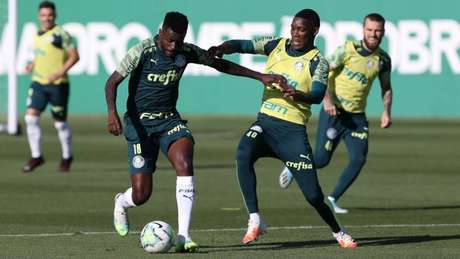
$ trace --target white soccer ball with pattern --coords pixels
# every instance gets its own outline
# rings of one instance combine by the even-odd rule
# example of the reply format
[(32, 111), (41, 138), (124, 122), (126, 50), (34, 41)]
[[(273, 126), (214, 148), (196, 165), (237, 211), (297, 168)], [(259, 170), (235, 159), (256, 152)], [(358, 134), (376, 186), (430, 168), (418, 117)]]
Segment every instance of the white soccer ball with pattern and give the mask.
[(168, 252), (172, 246), (174, 241), (174, 232), (171, 226), (165, 222), (161, 221), (152, 221), (145, 225), (141, 232), (140, 237), (140, 242), (142, 247), (146, 252), (153, 253), (161, 253)]

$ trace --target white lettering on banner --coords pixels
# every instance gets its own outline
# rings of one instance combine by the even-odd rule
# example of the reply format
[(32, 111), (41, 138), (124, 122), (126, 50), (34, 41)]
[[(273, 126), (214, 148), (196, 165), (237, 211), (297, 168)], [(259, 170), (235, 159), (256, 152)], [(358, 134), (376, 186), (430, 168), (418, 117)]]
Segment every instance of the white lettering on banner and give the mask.
[(407, 20), (405, 21), (400, 21), (398, 25), (399, 31), (400, 53), (398, 67), (399, 72), (403, 74), (420, 74), (425, 72), (428, 70), (430, 61), (430, 53), (428, 47), (426, 46), (429, 36), (429, 28), (423, 21), (417, 20)]
[(442, 58), (443, 52), (447, 59), (450, 69), (456, 74), (460, 74), (460, 61), (459, 57), (458, 50), (460, 46), (460, 26), (456, 21), (452, 20), (432, 20), (430, 25), (431, 29), (430, 44), (432, 53), (431, 66), (431, 73), (436, 74), (442, 73)]
[[(392, 58), (393, 69), (400, 74), (421, 74), (425, 73), (438, 74), (449, 71), (456, 74), (460, 74), (460, 26), (457, 20), (451, 19), (434, 19), (427, 22), (420, 20), (400, 20), (396, 23), (386, 22), (386, 41), (388, 45), (388, 51)], [(80, 62), (71, 69), (70, 73), (94, 75), (104, 72), (110, 75), (133, 42), (149, 37), (157, 32), (152, 33), (148, 26), (138, 23), (128, 23), (119, 28), (108, 22), (91, 22), (86, 24), (76, 23), (68, 23), (63, 26), (76, 40), (80, 54)], [(276, 33), (277, 24), (273, 22), (204, 22), (198, 27), (190, 26), (185, 41), (195, 44), (205, 49), (229, 39), (250, 39), (261, 36), (274, 35), (280, 35), (284, 37), (290, 37), (292, 16), (283, 16), (280, 20), (279, 34)], [(344, 39), (353, 38), (361, 39), (362, 27), (361, 22), (355, 21), (338, 21), (334, 23), (322, 22), (318, 37), (324, 41), (323, 53), (326, 57), (333, 52), (338, 45), (343, 44)], [(24, 73), (24, 67), (33, 57), (32, 46), (33, 36), (37, 30), (36, 23), (27, 23), (23, 26), (18, 45), (17, 62), (17, 70), (19, 74)], [(194, 76), (215, 76), (221, 74), (214, 69), (199, 65), (191, 64), (184, 74)], [(0, 74), (6, 73), (6, 59), (8, 55), (8, 48), (4, 29), (0, 45)], [(264, 62), (254, 61), (259, 59), (251, 55), (241, 55), (239, 63), (259, 71), (263, 70)]]

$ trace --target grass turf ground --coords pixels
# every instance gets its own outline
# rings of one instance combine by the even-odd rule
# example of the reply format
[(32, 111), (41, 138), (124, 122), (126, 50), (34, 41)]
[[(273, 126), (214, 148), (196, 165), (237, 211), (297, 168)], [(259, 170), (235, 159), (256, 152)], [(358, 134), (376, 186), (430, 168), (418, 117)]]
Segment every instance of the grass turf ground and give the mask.
[[(269, 232), (253, 245), (247, 246), (240, 245), (247, 217), (236, 180), (234, 164), (235, 151), (239, 138), (253, 119), (247, 118), (191, 118), (189, 125), (196, 139), (195, 166), (197, 196), (194, 212), (192, 236), (201, 246), (199, 254), (186, 256), (198, 258), (325, 258), (342, 257), (365, 258), (460, 258), (460, 158), (460, 122), (433, 120), (396, 120), (393, 127), (388, 130), (379, 129), (376, 121), (371, 121), (370, 149), (367, 163), (357, 181), (342, 199), (340, 205), (350, 210), (349, 214), (338, 216), (339, 220), (360, 243), (360, 248), (352, 250), (340, 249), (315, 211), (306, 204), (296, 185), (282, 191), (278, 186), (278, 175), (282, 165), (274, 159), (262, 159), (256, 165), (261, 213), (270, 227)], [(130, 210), (131, 234), (123, 239), (113, 232), (112, 223), (113, 196), (130, 186), (124, 138), (110, 136), (105, 131), (105, 117), (71, 117), (74, 134), (75, 163), (70, 174), (57, 173), (60, 151), (56, 133), (49, 120), (43, 120), (44, 133), (43, 144), (46, 164), (30, 174), (19, 173), (28, 156), (26, 137), (0, 136), (0, 257), (17, 258), (150, 258), (138, 245), (138, 232), (146, 222), (157, 219), (169, 222), (176, 230), (175, 175), (165, 158), (161, 155), (154, 179), (154, 193), (146, 205)], [(319, 176), (325, 193), (330, 192), (346, 162), (345, 149), (341, 143), (330, 166), (320, 171)], [(310, 126), (310, 140), (314, 143), (315, 127)], [(169, 253), (155, 256), (169, 258), (182, 255)]]

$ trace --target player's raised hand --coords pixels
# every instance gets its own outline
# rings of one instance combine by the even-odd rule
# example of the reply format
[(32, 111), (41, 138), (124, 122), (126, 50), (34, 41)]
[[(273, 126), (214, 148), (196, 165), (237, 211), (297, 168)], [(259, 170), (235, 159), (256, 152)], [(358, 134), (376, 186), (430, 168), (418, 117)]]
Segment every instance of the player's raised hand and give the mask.
[(116, 136), (120, 135), (122, 132), (123, 131), (121, 122), (119, 117), (117, 113), (115, 112), (110, 112), (108, 116), (108, 123), (107, 128), (108, 132)]
[(222, 58), (224, 53), (221, 47), (219, 46), (214, 46), (210, 47), (207, 51), (208, 55), (212, 57)]

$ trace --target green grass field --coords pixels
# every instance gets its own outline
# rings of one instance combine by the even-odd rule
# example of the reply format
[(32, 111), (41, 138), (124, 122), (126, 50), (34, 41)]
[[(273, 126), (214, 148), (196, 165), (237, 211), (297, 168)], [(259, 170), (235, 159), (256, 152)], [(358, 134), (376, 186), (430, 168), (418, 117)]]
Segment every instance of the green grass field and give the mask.
[[(165, 254), (154, 256), (168, 258), (182, 256), (198, 258), (385, 258), (460, 258), (460, 122), (440, 120), (395, 120), (393, 128), (386, 130), (379, 129), (376, 121), (371, 121), (370, 149), (367, 163), (357, 181), (339, 203), (350, 210), (349, 214), (338, 216), (339, 220), (360, 243), (360, 248), (352, 250), (340, 250), (328, 229), (316, 213), (304, 200), (297, 186), (293, 185), (287, 190), (278, 188), (278, 175), (282, 166), (280, 162), (272, 159), (262, 159), (256, 164), (261, 212), (269, 227), (269, 232), (253, 245), (241, 246), (240, 241), (248, 221), (235, 176), (235, 152), (240, 136), (249, 125), (251, 118), (198, 118), (190, 118), (190, 125), (196, 139), (195, 168), (197, 195), (194, 212), (192, 236), (201, 246), (200, 253), (192, 255)], [(57, 173), (60, 149), (55, 131), (49, 120), (43, 120), (44, 135), (43, 142), (46, 164), (30, 175), (19, 172), (29, 155), (26, 137), (0, 135), (0, 258), (147, 258), (152, 257), (138, 246), (138, 234), (143, 225), (152, 220), (164, 220), (176, 227), (175, 174), (164, 157), (160, 158), (154, 180), (154, 192), (147, 205), (130, 210), (131, 234), (123, 239), (113, 232), (112, 223), (113, 198), (116, 193), (125, 190), (129, 185), (125, 143), (123, 137), (114, 137), (105, 133), (105, 117), (72, 117), (75, 162), (71, 174)], [(341, 144), (331, 165), (318, 173), (325, 193), (330, 192), (347, 160), (343, 144)], [(314, 142), (316, 122), (312, 121), (310, 128), (310, 140)]]

